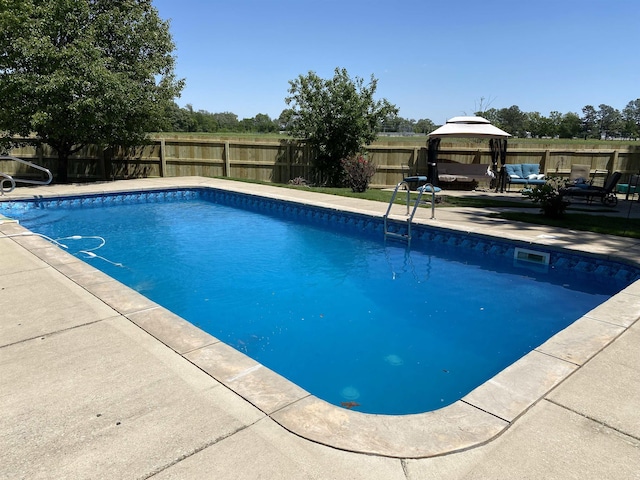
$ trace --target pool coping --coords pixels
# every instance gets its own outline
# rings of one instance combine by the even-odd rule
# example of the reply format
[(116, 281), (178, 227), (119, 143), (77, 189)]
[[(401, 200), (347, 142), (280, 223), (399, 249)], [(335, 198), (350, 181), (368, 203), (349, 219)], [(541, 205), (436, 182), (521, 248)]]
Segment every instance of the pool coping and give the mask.
[[(84, 262), (38, 237), (26, 236), (18, 239), (20, 244), (67, 277), (97, 297), (134, 323), (262, 411), (289, 431), (315, 442), (349, 451), (399, 458), (421, 458), (442, 455), (482, 445), (501, 434), (531, 407), (620, 335), (637, 320), (626, 306), (640, 304), (640, 282), (636, 282), (596, 308), (452, 405), (427, 413), (399, 416), (373, 415), (334, 406), (315, 397), (284, 378)], [(145, 190), (138, 186), (127, 188), (120, 187), (107, 193)], [(231, 190), (246, 192), (245, 185), (225, 185)], [(17, 233), (27, 231), (21, 225), (13, 224), (10, 229)], [(220, 188), (217, 182), (202, 182), (204, 187)], [(52, 194), (38, 198), (63, 196)]]

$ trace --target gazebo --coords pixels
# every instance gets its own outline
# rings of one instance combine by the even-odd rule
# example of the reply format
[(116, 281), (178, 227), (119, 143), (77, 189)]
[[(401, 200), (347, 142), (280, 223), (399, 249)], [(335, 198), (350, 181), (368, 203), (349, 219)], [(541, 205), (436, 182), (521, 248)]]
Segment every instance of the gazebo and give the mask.
[[(507, 138), (512, 135), (492, 125), (489, 120), (478, 116), (458, 116), (451, 119), (428, 135), (428, 151), (427, 160), (428, 164), (427, 175), (427, 182), (437, 186), (438, 180), (437, 160), (440, 142), (443, 137), (459, 137), (488, 138), (490, 144), (492, 164), (492, 169), (497, 179), (496, 190), (504, 191), (506, 181), (504, 167), (506, 160)], [(498, 172), (498, 159), (501, 167)]]

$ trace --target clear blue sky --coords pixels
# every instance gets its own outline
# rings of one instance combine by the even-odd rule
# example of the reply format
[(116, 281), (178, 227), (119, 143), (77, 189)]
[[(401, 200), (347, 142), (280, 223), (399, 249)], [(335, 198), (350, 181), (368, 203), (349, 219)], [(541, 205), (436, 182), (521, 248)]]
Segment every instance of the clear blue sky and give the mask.
[(346, 68), (351, 77), (369, 79), (372, 74), (378, 79), (377, 98), (385, 98), (397, 106), (401, 117), (415, 119), (427, 118), (439, 125), (454, 116), (475, 113), (482, 99), (491, 108), (506, 108), (516, 104), (524, 112), (537, 111), (546, 116), (552, 111), (582, 113), (582, 106), (607, 104), (621, 111), (629, 101), (640, 98), (640, 0), (406, 0), (402, 1), (354, 0), (180, 0), (153, 0), (162, 18), (170, 20), (177, 56), (176, 74), (187, 81), (178, 103), (214, 113), (231, 111), (241, 119), (264, 113), (276, 119), (285, 107), (289, 81), (313, 71), (323, 78), (332, 78), (335, 67)]

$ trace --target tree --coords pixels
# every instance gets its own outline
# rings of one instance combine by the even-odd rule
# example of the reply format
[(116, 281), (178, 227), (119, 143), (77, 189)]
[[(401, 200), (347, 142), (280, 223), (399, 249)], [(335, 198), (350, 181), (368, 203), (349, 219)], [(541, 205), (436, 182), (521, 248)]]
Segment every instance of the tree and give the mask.
[(522, 112), (518, 106), (514, 105), (508, 108), (503, 108), (498, 111), (498, 126), (515, 136), (524, 137), (526, 136), (526, 129), (525, 127), (527, 118), (525, 113)]
[(624, 122), (625, 127), (624, 128), (626, 136), (633, 138), (637, 138), (640, 134), (640, 99), (635, 99), (637, 100), (630, 101), (623, 110), (622, 114)]
[(558, 134), (560, 138), (565, 138), (569, 139), (577, 137), (581, 133), (582, 123), (581, 119), (577, 113), (570, 112), (563, 115), (559, 125)]
[(583, 135), (585, 139), (590, 138), (599, 138), (600, 136), (598, 129), (597, 118), (597, 112), (595, 108), (591, 105), (587, 105), (582, 108), (583, 117), (582, 118), (582, 129)]
[(239, 130), (239, 125), (238, 116), (231, 112), (212, 113), (213, 118), (214, 118), (218, 125), (220, 130), (224, 132), (231, 132)]
[(172, 103), (166, 107), (164, 116), (165, 122), (160, 131), (167, 132), (184, 132), (195, 131), (195, 123), (190, 112), (186, 109), (181, 108), (174, 102), (170, 102)]
[(341, 185), (343, 174), (342, 160), (363, 152), (366, 146), (375, 140), (382, 121), (389, 116), (397, 113), (398, 109), (386, 100), (373, 100), (378, 81), (372, 76), (368, 85), (360, 78), (351, 79), (345, 69), (336, 68), (332, 79), (326, 80), (321, 78), (314, 72), (310, 71), (306, 76), (300, 75), (297, 79), (289, 81), (290, 87), (285, 102), (290, 107), (292, 115), (286, 126), (287, 133), (296, 138), (306, 139), (309, 144), (316, 152), (315, 166), (319, 172), (325, 175), (328, 183), (332, 185)]
[(183, 81), (176, 79), (173, 72), (175, 60), (172, 54), (174, 47), (167, 22), (161, 20), (151, 0), (4, 0), (0, 16), (0, 130), (7, 136), (34, 136), (32, 141), (49, 144), (58, 154), (57, 181), (68, 182), (67, 164), (70, 156), (88, 144), (129, 147), (145, 143), (147, 132), (161, 130), (166, 124), (164, 114), (183, 87)]
[(414, 127), (414, 132), (416, 133), (427, 134), (431, 132), (437, 128), (434, 122), (429, 119), (419, 119), (416, 123)]
[(495, 96), (493, 99), (488, 99), (484, 97), (480, 97), (480, 99), (475, 102), (475, 106), (474, 111), (476, 116), (479, 116), (485, 118), (485, 113), (489, 108), (491, 104), (495, 100)]
[(597, 118), (599, 125), (601, 137), (608, 138), (616, 136), (621, 128), (621, 115), (618, 110), (608, 105), (601, 104), (597, 113)]
[(552, 137), (559, 136), (560, 126), (562, 122), (563, 116), (559, 111), (550, 111), (549, 117), (551, 128), (553, 133)]
[(526, 129), (532, 137), (537, 138), (547, 137), (552, 138), (558, 134), (558, 129), (551, 118), (543, 116), (538, 112), (531, 112), (526, 114), (527, 121), (525, 125)]
[[(490, 109), (487, 109), (482, 112), (477, 112), (476, 115), (481, 116), (493, 124), (499, 127), (499, 113), (497, 109), (493, 108), (488, 108)], [(477, 114), (482, 113), (482, 116)]]
[(545, 126), (545, 118), (538, 112), (530, 112), (526, 114), (526, 129), (530, 135), (534, 138), (538, 138), (546, 135)]
[(252, 120), (253, 124), (252, 132), (253, 131), (260, 133), (269, 133), (276, 132), (278, 129), (276, 122), (270, 118), (268, 114), (262, 114), (258, 113)]
[(288, 108), (282, 111), (280, 115), (276, 121), (279, 131), (288, 131), (295, 115), (295, 113), (292, 109)]

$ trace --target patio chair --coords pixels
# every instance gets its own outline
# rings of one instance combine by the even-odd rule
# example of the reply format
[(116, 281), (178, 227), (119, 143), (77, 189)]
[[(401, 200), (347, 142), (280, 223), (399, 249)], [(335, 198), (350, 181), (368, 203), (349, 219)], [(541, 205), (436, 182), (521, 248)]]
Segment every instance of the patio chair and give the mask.
[(590, 165), (576, 164), (572, 164), (568, 182), (570, 184), (585, 184), (589, 183), (591, 166)]
[(603, 187), (594, 186), (587, 183), (577, 183), (572, 186), (567, 187), (560, 190), (561, 194), (566, 197), (580, 197), (585, 198), (588, 203), (592, 202), (594, 198), (600, 198), (602, 203), (612, 207), (617, 205), (617, 197), (614, 191), (616, 185), (620, 179), (622, 174), (619, 172), (615, 172), (607, 178)]

